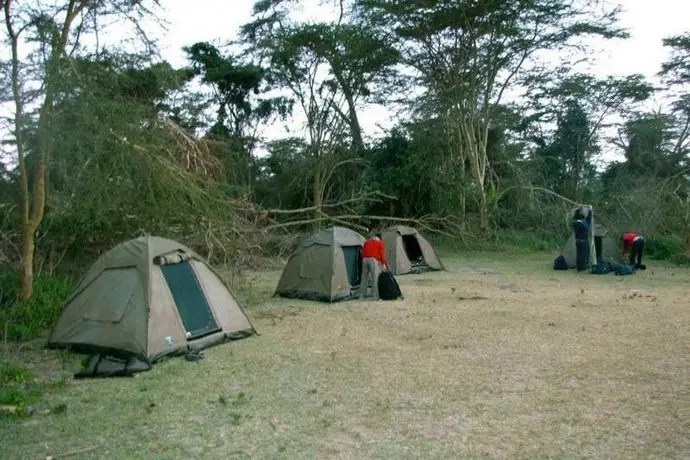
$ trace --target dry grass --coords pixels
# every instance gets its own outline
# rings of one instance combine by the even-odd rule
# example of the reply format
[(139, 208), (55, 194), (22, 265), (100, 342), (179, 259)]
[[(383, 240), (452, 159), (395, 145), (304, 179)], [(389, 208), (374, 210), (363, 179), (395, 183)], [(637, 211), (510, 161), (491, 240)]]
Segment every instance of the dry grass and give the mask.
[[(254, 272), (244, 281), (253, 288), (240, 292), (248, 299), (250, 315), (263, 335), (206, 350), (206, 359), (197, 364), (173, 358), (132, 379), (70, 381), (68, 387), (49, 394), (41, 405), (66, 404), (65, 413), (0, 422), (3, 458), (36, 458), (98, 446), (78, 458), (552, 458), (681, 458), (690, 456), (690, 311), (688, 307), (690, 272), (651, 264), (649, 270), (629, 277), (552, 272), (549, 255), (509, 257), (480, 255), (446, 258), (449, 272), (398, 277), (407, 299), (394, 302), (350, 302), (331, 305), (269, 298), (280, 272)], [(46, 366), (56, 372), (66, 367), (51, 353), (23, 352), (21, 358), (34, 368)]]

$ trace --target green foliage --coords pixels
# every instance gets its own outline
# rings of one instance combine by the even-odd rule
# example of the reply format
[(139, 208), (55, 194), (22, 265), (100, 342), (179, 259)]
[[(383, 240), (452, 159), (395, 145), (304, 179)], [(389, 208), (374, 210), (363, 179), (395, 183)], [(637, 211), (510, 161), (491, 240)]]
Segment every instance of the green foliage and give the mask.
[(0, 411), (0, 416), (8, 414), (15, 417), (27, 415), (24, 409), (25, 405), (36, 403), (40, 398), (42, 393), (39, 387), (34, 384), (34, 379), (30, 372), (25, 368), (21, 366), (7, 362), (4, 362), (0, 364), (0, 406), (7, 406), (12, 409), (9, 413), (5, 410)]
[(29, 371), (24, 367), (7, 362), (0, 363), (0, 386), (9, 385), (14, 383), (21, 384), (30, 383), (33, 379), (33, 377)]
[(683, 254), (683, 241), (678, 235), (671, 235), (669, 236), (649, 236), (645, 238), (645, 245), (644, 250), (646, 255), (648, 255), (650, 259), (668, 261), (682, 261), (682, 258), (678, 258)]
[[(0, 411), (0, 416), (19, 417), (29, 416), (36, 411), (31, 406), (39, 402), (47, 393), (64, 388), (67, 384), (66, 376), (55, 380), (36, 379), (25, 367), (8, 362), (2, 362), (0, 366), (0, 406), (4, 406)], [(50, 412), (55, 414), (63, 412), (66, 406), (62, 404), (51, 408)]]
[(66, 277), (40, 274), (34, 277), (34, 295), (26, 301), (18, 301), (19, 272), (10, 270), (3, 270), (0, 274), (0, 290), (2, 297), (0, 304), (0, 336), (4, 336), (6, 330), (9, 339), (30, 339), (38, 336), (54, 325), (62, 310), (62, 306), (72, 292), (72, 280)]
[(497, 232), (496, 239), (503, 250), (507, 248), (515, 248), (531, 252), (538, 252), (551, 251), (561, 248), (567, 239), (568, 235), (523, 230), (521, 231), (507, 231)]
[(664, 38), (663, 42), (664, 46), (670, 48), (672, 52), (671, 57), (668, 61), (662, 64), (662, 68), (660, 74), (666, 77), (671, 84), (682, 84), (690, 82), (690, 31), (681, 35)]

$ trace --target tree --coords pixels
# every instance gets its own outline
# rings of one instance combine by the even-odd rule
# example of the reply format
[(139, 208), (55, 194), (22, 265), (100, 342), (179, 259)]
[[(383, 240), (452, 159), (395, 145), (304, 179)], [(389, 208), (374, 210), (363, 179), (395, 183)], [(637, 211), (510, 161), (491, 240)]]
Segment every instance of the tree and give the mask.
[(265, 96), (271, 87), (267, 84), (267, 71), (261, 67), (250, 63), (243, 63), (239, 57), (223, 53), (211, 43), (200, 42), (184, 48), (190, 63), (188, 74), (189, 81), (199, 76), (202, 83), (210, 87), (213, 93), (200, 104), (204, 107), (210, 106), (216, 108), (215, 120), (207, 130), (206, 136), (213, 141), (214, 149), (227, 162), (229, 172), (234, 176), (227, 179), (235, 185), (250, 185), (254, 179), (254, 160), (252, 154), (257, 144), (257, 132), (261, 123), (268, 121), (276, 114), (282, 119), (290, 113), (291, 106), (285, 98)]
[[(663, 45), (672, 49), (670, 60), (662, 64), (661, 75), (677, 95), (672, 105), (672, 109), (675, 121), (676, 140), (673, 154), (685, 157), (687, 167), (687, 158), (690, 147), (690, 32), (681, 35), (669, 37), (663, 40)], [(686, 256), (690, 256), (690, 195), (682, 196), (675, 192), (673, 197), (677, 199), (681, 209), (680, 213), (684, 218), (685, 229), (684, 246)], [(686, 169), (678, 174), (686, 181), (686, 190), (687, 188), (688, 170)]]
[(274, 0), (255, 3), (254, 13), (258, 20), (244, 26), (242, 31), (245, 42), (251, 43), (269, 53), (277, 36), (289, 43), (293, 54), (308, 53), (318, 58), (327, 76), (322, 81), (344, 98), (343, 104), (333, 104), (332, 108), (349, 127), (352, 150), (361, 151), (365, 148), (358, 114), (360, 102), (371, 100), (378, 100), (374, 95), (374, 89), (388, 84), (388, 79), (392, 77), (392, 67), (399, 61), (399, 55), (390, 43), (369, 28), (343, 22), (345, 4), (340, 2), (340, 15), (336, 23), (323, 22), (304, 24), (294, 24), (289, 19), (289, 10), (287, 6), (293, 3), (288, 0)]
[(589, 2), (577, 3), (567, 0), (509, 0), (500, 2), (485, 0), (462, 2), (447, 0), (358, 0), (360, 13), (370, 25), (392, 31), (399, 39), (399, 48), (406, 64), (417, 71), (418, 80), (436, 100), (439, 115), (447, 116), (449, 131), (447, 135), (458, 137), (453, 155), (459, 157), (462, 164), (467, 163), (478, 199), (480, 226), (485, 229), (489, 226), (489, 196), (493, 187), (487, 150), (487, 141), (492, 119), (492, 108), (501, 102), (507, 90), (516, 84), (521, 72), (528, 70), (528, 64), (539, 51), (562, 49), (572, 46), (575, 39), (587, 35), (597, 35), (605, 38), (626, 37), (625, 33), (614, 27), (618, 10), (602, 12)]
[(660, 74), (668, 85), (670, 90), (676, 92), (676, 96), (671, 108), (675, 119), (677, 137), (674, 149), (674, 153), (678, 154), (687, 153), (690, 148), (690, 32), (683, 35), (665, 38), (663, 42), (664, 46), (671, 48), (672, 52), (669, 61), (663, 63)]
[(536, 158), (541, 161), (541, 168), (543, 172), (544, 185), (560, 194), (571, 198), (578, 203), (583, 201), (583, 186), (587, 180), (592, 178), (595, 171), (592, 162), (592, 157), (598, 150), (588, 117), (581, 105), (576, 101), (569, 101), (557, 119), (557, 127), (551, 142), (544, 148), (536, 150)]
[[(316, 217), (321, 218), (324, 201), (327, 194), (328, 186), (337, 169), (347, 164), (361, 161), (358, 157), (344, 158), (340, 154), (346, 140), (348, 121), (341, 116), (346, 112), (346, 99), (332, 79), (324, 78), (323, 74), (327, 60), (321, 53), (315, 52), (313, 47), (305, 46), (302, 26), (289, 23), (285, 12), (274, 12), (268, 19), (260, 17), (252, 23), (243, 26), (243, 34), (247, 42), (252, 44), (250, 49), (252, 53), (262, 60), (263, 65), (270, 70), (269, 81), (273, 84), (289, 91), (291, 99), (295, 100), (304, 115), (312, 168), (312, 203)], [(255, 5), (255, 11), (258, 15), (271, 10), (271, 6), (283, 3), (279, 0), (272, 2), (260, 2)]]
[[(14, 105), (13, 130), (20, 191), (21, 233), (21, 274), (20, 297), (25, 300), (31, 297), (33, 290), (33, 271), (36, 232), (43, 218), (46, 200), (46, 166), (52, 147), (52, 119), (57, 87), (62, 76), (61, 64), (71, 59), (78, 47), (82, 34), (87, 33), (95, 17), (109, 16), (128, 17), (132, 14), (150, 14), (147, 2), (133, 2), (122, 0), (114, 0), (107, 2), (93, 2), (85, 0), (67, 0), (55, 3), (39, 1), (16, 3), (12, 0), (2, 0), (6, 40), (9, 44), (9, 78), (12, 90), (12, 100)], [(35, 145), (29, 147), (27, 136), (32, 123), (36, 126)], [(32, 174), (27, 168), (27, 158), (30, 153), (36, 157)], [(28, 45), (30, 62), (23, 61), (23, 50), (20, 45)], [(31, 112), (31, 106), (36, 103), (39, 107), (36, 114)], [(33, 87), (29, 84), (32, 79), (39, 84)]]

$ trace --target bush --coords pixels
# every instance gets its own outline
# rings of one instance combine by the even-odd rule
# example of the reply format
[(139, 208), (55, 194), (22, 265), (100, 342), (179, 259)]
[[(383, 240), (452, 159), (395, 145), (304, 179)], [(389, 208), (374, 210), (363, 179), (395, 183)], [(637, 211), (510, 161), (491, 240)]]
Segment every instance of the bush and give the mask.
[(531, 231), (508, 230), (510, 231), (500, 231), (495, 234), (498, 243), (495, 247), (499, 250), (512, 249), (518, 249), (533, 252), (537, 252), (550, 251), (561, 247), (567, 241), (567, 235), (564, 237), (555, 233)]
[(34, 289), (32, 297), (25, 301), (19, 301), (19, 272), (10, 270), (0, 271), (0, 336), (3, 336), (7, 330), (8, 339), (17, 340), (34, 338), (40, 335), (44, 330), (53, 327), (61, 311), (63, 303), (72, 292), (72, 282), (70, 278), (61, 276), (39, 275), (34, 278)]
[(680, 260), (677, 258), (683, 254), (683, 241), (679, 236), (673, 235), (671, 236), (653, 236), (645, 238), (645, 245), (644, 252), (650, 259), (674, 262), (674, 260)]
[(6, 385), (14, 383), (22, 384), (29, 383), (33, 380), (33, 377), (29, 371), (23, 367), (9, 363), (0, 363), (0, 385)]
[(11, 415), (20, 416), (24, 414), (23, 407), (36, 401), (40, 398), (40, 392), (30, 386), (34, 381), (33, 377), (28, 370), (20, 366), (8, 363), (2, 363), (0, 366), (0, 405), (10, 408), (9, 413), (5, 410), (0, 412), (0, 416), (8, 413)]

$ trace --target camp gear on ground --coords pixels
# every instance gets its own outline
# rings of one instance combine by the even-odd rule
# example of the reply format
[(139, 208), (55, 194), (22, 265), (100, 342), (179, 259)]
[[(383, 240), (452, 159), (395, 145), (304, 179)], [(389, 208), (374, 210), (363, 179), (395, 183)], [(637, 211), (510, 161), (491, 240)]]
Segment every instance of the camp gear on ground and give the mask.
[(383, 300), (394, 300), (402, 297), (402, 293), (399, 285), (394, 275), (389, 271), (384, 271), (379, 275), (377, 284), (379, 296)]
[(555, 258), (553, 266), (555, 271), (556, 270), (568, 270), (568, 266), (566, 261), (565, 258), (561, 255), (559, 255), (559, 256)]
[(256, 332), (243, 310), (221, 277), (202, 258), (189, 248), (172, 240), (151, 236), (145, 236), (119, 244), (96, 260), (79, 283), (71, 297), (66, 301), (61, 314), (49, 337), (47, 349), (70, 349), (76, 352), (93, 355), (83, 375), (121, 375), (150, 369), (152, 364), (164, 356), (187, 353), (192, 348), (199, 350), (228, 340), (246, 337)]
[(355, 298), (360, 281), (362, 268), (361, 251), (365, 238), (358, 233), (347, 228), (334, 226), (318, 231), (307, 237), (299, 243), (296, 249), (290, 257), (283, 271), (274, 295), (290, 298), (297, 298), (330, 302)]
[(591, 268), (590, 272), (593, 274), (607, 274), (611, 272), (611, 268), (610, 264), (604, 263), (598, 263)]
[(443, 270), (443, 266), (436, 252), (432, 246), (416, 229), (409, 227), (400, 225), (386, 228), (382, 233), (382, 239), (384, 243), (388, 269), (395, 275), (399, 275), (411, 273), (417, 273), (434, 270)]
[(626, 264), (610, 263), (602, 263), (594, 265), (590, 271), (591, 274), (602, 274), (613, 273), (618, 276), (623, 276), (630, 275), (634, 274), (637, 269), (635, 265)]
[(618, 276), (620, 276), (631, 275), (635, 273), (636, 269), (635, 265), (629, 264), (617, 264), (613, 265), (612, 263), (612, 271)]
[(380, 275), (384, 271), (380, 261), (373, 257), (364, 257), (363, 262), (361, 280), (359, 287), (358, 294), (359, 298), (368, 298), (379, 299), (379, 294), (378, 285), (377, 281)]

